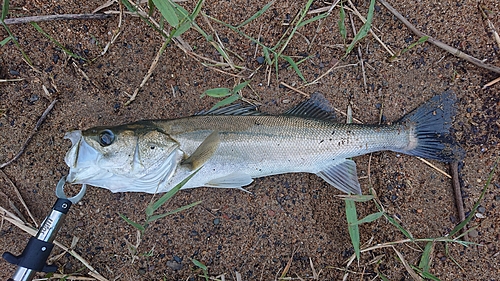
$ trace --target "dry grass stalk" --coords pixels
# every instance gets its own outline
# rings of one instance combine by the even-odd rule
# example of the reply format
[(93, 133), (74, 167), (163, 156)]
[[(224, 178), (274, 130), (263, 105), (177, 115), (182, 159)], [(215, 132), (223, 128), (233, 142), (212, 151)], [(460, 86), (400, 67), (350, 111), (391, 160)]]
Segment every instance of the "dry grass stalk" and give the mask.
[(431, 43), (440, 48), (450, 53), (455, 56), (465, 60), (477, 66), (488, 70), (496, 73), (500, 73), (500, 67), (495, 66), (483, 63), (482, 61), (476, 58), (464, 53), (459, 50), (448, 45), (434, 38), (427, 35), (419, 30), (413, 25), (395, 9), (389, 4), (384, 0), (377, 1), (384, 6), (393, 14), (415, 34), (420, 37), (428, 36), (427, 42)]

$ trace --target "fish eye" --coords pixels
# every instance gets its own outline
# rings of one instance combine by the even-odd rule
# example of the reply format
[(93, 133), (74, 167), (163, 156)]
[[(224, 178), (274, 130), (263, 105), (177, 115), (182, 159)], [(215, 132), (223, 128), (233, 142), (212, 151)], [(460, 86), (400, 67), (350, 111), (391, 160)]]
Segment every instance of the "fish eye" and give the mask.
[(111, 145), (114, 141), (115, 140), (115, 136), (113, 132), (111, 130), (105, 129), (107, 130), (103, 130), (99, 135), (99, 141), (100, 145), (104, 147), (107, 146)]

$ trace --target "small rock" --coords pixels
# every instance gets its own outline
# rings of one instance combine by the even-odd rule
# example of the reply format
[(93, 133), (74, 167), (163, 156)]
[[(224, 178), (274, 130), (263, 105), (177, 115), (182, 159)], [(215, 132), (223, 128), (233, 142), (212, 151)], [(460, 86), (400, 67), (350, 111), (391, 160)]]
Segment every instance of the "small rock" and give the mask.
[(16, 70), (9, 70), (9, 74), (10, 74), (14, 76), (20, 76), (20, 72)]
[(174, 270), (178, 270), (182, 269), (182, 264), (179, 263), (175, 261), (168, 261), (167, 260), (166, 265), (169, 267)]
[(39, 100), (39, 96), (37, 94), (33, 94), (29, 99), (29, 102), (33, 103), (34, 102)]
[(477, 210), (479, 213), (484, 214), (486, 210), (485, 207), (481, 206), (479, 206)]
[(479, 234), (477, 230), (475, 229), (471, 229), (473, 230), (469, 231), (469, 233), (468, 233), (470, 237), (474, 238), (479, 236)]
[(256, 59), (259, 64), (263, 64), (265, 60), (265, 58), (261, 56), (257, 57)]
[(217, 219), (214, 219), (213, 223), (215, 224), (213, 225), (218, 225), (220, 223), (220, 219), (219, 218), (215, 218)]

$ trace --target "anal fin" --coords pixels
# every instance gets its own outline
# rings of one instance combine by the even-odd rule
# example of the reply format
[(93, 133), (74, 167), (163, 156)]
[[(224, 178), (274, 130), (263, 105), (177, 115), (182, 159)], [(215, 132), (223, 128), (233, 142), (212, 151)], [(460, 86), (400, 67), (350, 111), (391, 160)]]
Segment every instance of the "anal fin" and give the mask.
[(362, 194), (357, 175), (356, 166), (355, 162), (353, 160), (345, 159), (340, 161), (336, 161), (325, 169), (317, 173), (317, 175), (336, 188), (346, 193), (355, 194)]
[(254, 181), (253, 180), (251, 176), (245, 173), (241, 172), (234, 172), (230, 174), (229, 175), (214, 179), (205, 184), (205, 186), (211, 187), (224, 188), (236, 188), (241, 189), (245, 191), (242, 187), (250, 184)]
[(206, 138), (190, 156), (181, 163), (183, 165), (190, 165), (191, 170), (195, 170), (202, 166), (210, 159), (217, 149), (220, 143), (220, 138), (218, 132), (214, 131)]

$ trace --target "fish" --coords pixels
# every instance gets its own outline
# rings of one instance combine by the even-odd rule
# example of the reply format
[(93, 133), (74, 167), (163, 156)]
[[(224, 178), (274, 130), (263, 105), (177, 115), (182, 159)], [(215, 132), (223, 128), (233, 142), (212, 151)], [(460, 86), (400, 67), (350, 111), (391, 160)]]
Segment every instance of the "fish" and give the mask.
[(362, 190), (358, 179), (355, 162), (350, 158), (378, 151), (390, 151), (445, 162), (456, 161), (464, 157), (463, 150), (451, 135), (450, 130), (456, 111), (456, 96), (451, 90), (433, 97), (397, 121), (383, 125), (346, 124), (337, 121), (333, 108), (324, 96), (318, 93), (282, 114), (272, 115), (259, 112), (253, 107), (234, 105), (209, 111), (183, 118), (164, 120), (144, 120), (117, 126), (101, 126), (83, 130), (72, 130), (63, 137), (70, 140), (72, 144), (65, 156), (65, 163), (70, 167), (66, 181), (73, 184), (86, 184), (107, 189), (113, 192), (133, 192), (156, 193), (167, 192), (188, 177), (193, 176), (181, 189), (201, 187), (232, 188), (242, 189), (252, 183), (255, 178), (288, 173), (311, 173), (317, 175), (332, 186), (347, 194), (361, 194)]

